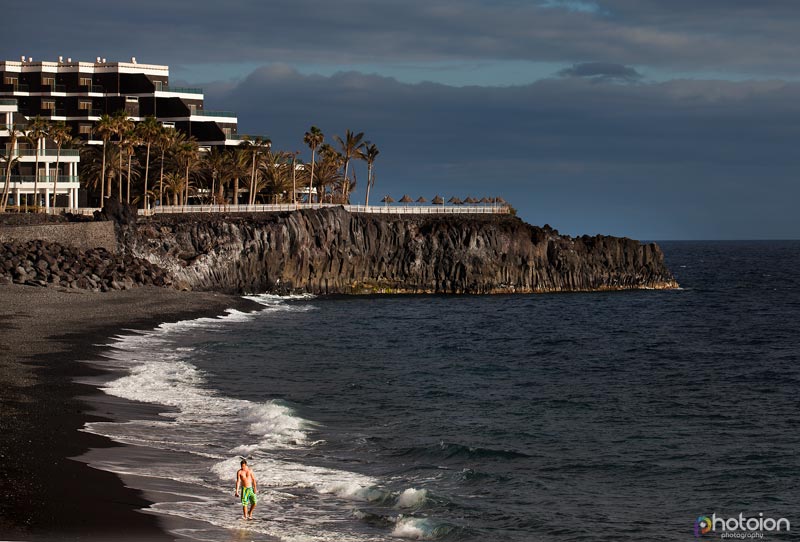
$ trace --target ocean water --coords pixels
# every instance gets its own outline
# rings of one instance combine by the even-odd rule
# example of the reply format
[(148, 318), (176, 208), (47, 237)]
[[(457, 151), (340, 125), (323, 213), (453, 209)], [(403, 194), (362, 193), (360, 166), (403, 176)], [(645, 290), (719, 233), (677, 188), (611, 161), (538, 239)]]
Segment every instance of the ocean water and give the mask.
[[(85, 429), (137, 447), (112, 449), (96, 466), (118, 472), (157, 501), (151, 512), (193, 520), (179, 534), (202, 540), (360, 541), (419, 540), (476, 541), (626, 541), (691, 539), (697, 516), (787, 518), (797, 531), (800, 519), (800, 242), (663, 242), (668, 263), (682, 285), (682, 290), (516, 296), (295, 297), (253, 296), (264, 305), (261, 312), (162, 325), (156, 331), (118, 336), (100, 362), (121, 372), (103, 387), (108, 394), (154, 404), (163, 414), (136, 421), (91, 423)], [(232, 494), (239, 457), (246, 457), (259, 480), (260, 498), (254, 521), (245, 522)], [(766, 533), (768, 538), (789, 540), (793, 534)]]

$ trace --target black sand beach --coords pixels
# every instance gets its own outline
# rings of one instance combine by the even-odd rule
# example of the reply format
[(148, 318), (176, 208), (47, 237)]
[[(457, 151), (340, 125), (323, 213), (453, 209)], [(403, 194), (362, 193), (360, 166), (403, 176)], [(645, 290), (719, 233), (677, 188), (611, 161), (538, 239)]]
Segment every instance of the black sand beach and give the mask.
[(136, 511), (149, 504), (137, 491), (127, 488), (116, 475), (95, 469), (73, 459), (90, 449), (117, 446), (107, 439), (79, 431), (87, 421), (99, 419), (80, 398), (101, 393), (93, 387), (75, 382), (76, 378), (97, 375), (96, 370), (81, 362), (98, 354), (105, 340), (125, 329), (150, 329), (162, 322), (222, 314), (227, 308), (254, 309), (257, 305), (241, 298), (219, 294), (148, 288), (102, 293), (68, 291), (3, 284), (0, 288), (0, 436), (0, 540), (173, 540), (161, 527), (157, 517)]

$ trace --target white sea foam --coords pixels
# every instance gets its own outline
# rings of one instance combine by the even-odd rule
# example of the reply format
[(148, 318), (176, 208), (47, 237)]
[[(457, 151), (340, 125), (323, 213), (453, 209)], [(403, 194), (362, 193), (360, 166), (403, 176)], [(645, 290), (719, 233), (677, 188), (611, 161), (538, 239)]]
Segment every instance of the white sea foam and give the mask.
[(401, 517), (397, 518), (395, 527), (392, 532), (393, 536), (400, 538), (415, 540), (434, 540), (446, 535), (447, 533), (452, 531), (453, 527), (445, 524), (438, 524), (433, 520), (426, 518)]
[(409, 508), (413, 509), (421, 507), (425, 502), (428, 496), (428, 491), (424, 489), (419, 490), (414, 488), (408, 488), (400, 494), (397, 500), (396, 506), (400, 508)]

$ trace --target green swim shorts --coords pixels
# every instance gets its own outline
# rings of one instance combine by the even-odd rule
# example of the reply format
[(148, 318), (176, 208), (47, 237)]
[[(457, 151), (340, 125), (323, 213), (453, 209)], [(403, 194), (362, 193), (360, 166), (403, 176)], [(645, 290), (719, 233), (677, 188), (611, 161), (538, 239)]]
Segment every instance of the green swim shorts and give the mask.
[(249, 487), (242, 488), (241, 499), (242, 506), (255, 505), (257, 504), (257, 497), (253, 489)]

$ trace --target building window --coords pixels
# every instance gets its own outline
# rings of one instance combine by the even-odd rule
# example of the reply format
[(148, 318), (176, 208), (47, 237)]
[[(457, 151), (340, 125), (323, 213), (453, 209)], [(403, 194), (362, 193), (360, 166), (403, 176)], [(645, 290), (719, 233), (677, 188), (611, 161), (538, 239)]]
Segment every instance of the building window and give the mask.
[(55, 109), (55, 101), (53, 100), (43, 100), (42, 103), (42, 109), (45, 110), (49, 110), (54, 111)]
[(222, 129), (225, 135), (226, 139), (230, 139), (232, 135), (232, 128), (228, 127), (227, 127), (222, 128)]
[(54, 87), (55, 85), (55, 78), (53, 77), (49, 77), (43, 76), (42, 79), (42, 85), (45, 86)]
[(79, 81), (80, 86), (92, 87), (92, 78), (88, 77), (81, 77)]
[(79, 110), (91, 110), (92, 108), (92, 101), (79, 101)]
[(162, 81), (154, 81), (155, 89), (157, 91), (162, 91), (164, 85)]
[(195, 104), (189, 104), (190, 115), (196, 115), (197, 109), (197, 105)]
[(6, 76), (4, 78), (4, 84), (9, 85), (11, 85), (16, 88), (18, 84), (18, 77)]
[(126, 102), (129, 103), (138, 103), (139, 100), (138, 97), (134, 96), (126, 96)]
[(79, 134), (84, 134), (88, 135), (92, 133), (92, 125), (90, 124), (80, 124), (79, 127)]

